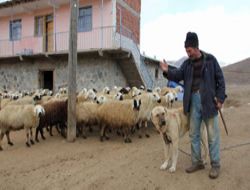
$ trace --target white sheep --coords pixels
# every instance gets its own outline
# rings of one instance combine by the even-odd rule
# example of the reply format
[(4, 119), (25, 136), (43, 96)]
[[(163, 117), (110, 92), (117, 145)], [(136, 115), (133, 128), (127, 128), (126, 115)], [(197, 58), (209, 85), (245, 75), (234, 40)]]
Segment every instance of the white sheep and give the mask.
[(80, 102), (78, 103), (90, 100), (91, 101), (96, 100), (96, 94), (93, 89), (89, 89), (85, 94), (78, 94), (77, 98), (77, 102)]
[[(144, 132), (146, 137), (150, 137), (149, 136), (145, 131), (147, 127), (147, 122), (150, 121), (151, 112), (154, 107), (160, 103), (161, 103), (161, 99), (158, 93), (157, 92), (153, 92), (151, 93), (143, 93), (143, 94), (136, 97), (136, 98), (141, 100), (141, 109), (140, 109), (138, 117), (139, 119), (138, 125), (137, 125), (140, 130), (141, 128)], [(143, 137), (141, 136), (143, 135), (139, 134), (139, 138)]]
[(100, 103), (106, 102), (112, 100), (120, 100), (120, 101), (124, 99), (123, 96), (123, 94), (119, 92), (115, 93), (117, 94), (109, 94), (101, 95), (96, 98), (96, 102), (99, 104)]
[(11, 102), (13, 101), (9, 98), (2, 98), (1, 102), (0, 103), (0, 110), (4, 108), (6, 106)]
[(110, 88), (106, 86), (106, 87), (103, 88), (102, 92), (105, 94), (109, 94), (110, 92)]
[(29, 104), (31, 105), (9, 105), (0, 111), (0, 127), (1, 131), (0, 138), (0, 150), (3, 150), (1, 144), (3, 138), (6, 133), (8, 144), (12, 146), (13, 144), (10, 139), (9, 134), (10, 131), (15, 130), (23, 129), (24, 127), (26, 134), (26, 144), (29, 148), (30, 144), (34, 144), (33, 138), (33, 134), (32, 129), (37, 127), (39, 124), (40, 117), (45, 114), (44, 108), (40, 105), (33, 105)]
[(132, 141), (131, 140), (128, 136), (129, 133), (132, 127), (134, 127), (138, 121), (138, 116), (140, 108), (141, 102), (142, 101), (138, 100), (133, 99), (133, 100), (114, 101), (110, 101), (106, 103), (103, 103), (98, 109), (98, 114), (100, 121), (101, 125), (102, 124), (100, 140), (103, 141), (103, 137), (106, 137), (107, 140), (109, 138), (105, 135), (105, 131), (107, 126), (118, 129), (122, 128), (125, 134), (124, 139), (125, 143), (129, 143)]
[(131, 99), (137, 96), (142, 94), (142, 90), (141, 90), (136, 87), (132, 87), (131, 89), (129, 88), (124, 88), (119, 91), (122, 92), (124, 96), (124, 99)]
[(89, 127), (89, 131), (92, 131), (92, 126), (95, 125), (99, 125), (99, 121), (97, 111), (99, 106), (106, 101), (106, 99), (103, 95), (102, 97), (98, 99), (98, 103), (89, 101), (81, 102), (76, 104), (76, 116), (77, 130), (79, 135), (82, 135), (83, 138), (86, 138), (86, 136), (83, 129), (84, 125), (86, 128), (87, 126)]
[(32, 96), (26, 96), (15, 101), (12, 101), (7, 104), (10, 105), (20, 105), (33, 104), (37, 104), (39, 100), (39, 104), (42, 97), (41, 94), (37, 93), (36, 93)]

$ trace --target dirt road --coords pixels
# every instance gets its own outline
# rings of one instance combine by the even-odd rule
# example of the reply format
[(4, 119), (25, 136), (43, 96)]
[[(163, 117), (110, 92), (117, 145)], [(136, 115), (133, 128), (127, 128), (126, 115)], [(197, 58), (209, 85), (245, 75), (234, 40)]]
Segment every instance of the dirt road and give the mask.
[(247, 95), (250, 90), (233, 88), (229, 92), (229, 102), (225, 106), (224, 113), (228, 126), (229, 136), (226, 135), (221, 122), (221, 174), (219, 178), (215, 180), (208, 179), (208, 174), (210, 167), (209, 163), (206, 167), (206, 169), (192, 174), (186, 174), (184, 169), (190, 165), (190, 147), (188, 134), (181, 141), (179, 157), (177, 165), (177, 171), (173, 174), (159, 170), (163, 160), (163, 148), (158, 134), (152, 128), (150, 131), (151, 137), (139, 139), (135, 136), (132, 137), (133, 142), (130, 144), (125, 144), (121, 138), (115, 135), (111, 135), (111, 140), (100, 143), (97, 132), (89, 135), (87, 139), (79, 139), (74, 143), (68, 143), (54, 132), (55, 136), (51, 137), (46, 133), (47, 140), (39, 142), (30, 148), (26, 148), (24, 131), (10, 133), (15, 145), (11, 147), (7, 145), (6, 139), (4, 139), (3, 144), (4, 151), (0, 152), (0, 190), (41, 189), (89, 189), (115, 189), (124, 190), (133, 189), (137, 190), (144, 189), (156, 190), (165, 189), (188, 190), (186, 189), (199, 190), (223, 189), (232, 190), (250, 190), (250, 129), (249, 125), (250, 119), (250, 99)]

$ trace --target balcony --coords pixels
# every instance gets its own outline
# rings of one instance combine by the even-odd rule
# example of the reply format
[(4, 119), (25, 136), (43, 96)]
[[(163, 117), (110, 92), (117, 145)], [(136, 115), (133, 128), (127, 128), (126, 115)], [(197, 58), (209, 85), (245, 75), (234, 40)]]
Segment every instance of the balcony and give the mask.
[[(87, 52), (108, 51), (118, 50), (118, 52), (123, 52), (127, 55), (133, 54), (125, 58), (131, 57), (126, 63), (132, 70), (128, 69), (124, 69), (124, 72), (126, 72), (130, 79), (133, 80), (139, 75), (145, 86), (151, 88), (153, 84), (152, 80), (144, 62), (141, 58), (140, 50), (137, 44), (132, 32), (124, 27), (123, 28), (111, 26), (109, 27), (94, 28), (89, 32), (78, 32), (77, 49), (78, 52)], [(59, 32), (48, 35), (38, 36), (32, 36), (24, 37), (19, 40), (12, 41), (8, 39), (9, 40), (0, 40), (0, 59), (8, 58), (13, 57), (20, 57), (22, 61), (23, 56), (28, 57), (26, 56), (44, 55), (46, 56), (56, 54), (67, 54), (69, 49), (69, 32)], [(130, 77), (131, 73), (138, 73), (131, 76)], [(119, 53), (117, 58), (121, 58)]]

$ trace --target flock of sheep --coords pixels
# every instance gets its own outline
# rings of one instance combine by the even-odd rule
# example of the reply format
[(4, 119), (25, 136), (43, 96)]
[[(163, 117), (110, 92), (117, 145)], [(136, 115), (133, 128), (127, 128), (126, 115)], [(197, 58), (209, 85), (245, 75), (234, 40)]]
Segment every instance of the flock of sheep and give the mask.
[[(134, 87), (130, 88), (114, 87), (110, 90), (107, 86), (102, 90), (98, 92), (94, 89), (84, 89), (77, 93), (76, 110), (77, 135), (86, 138), (86, 129), (91, 131), (93, 126), (98, 126), (100, 130), (100, 140), (109, 139), (106, 131), (116, 131), (118, 135), (123, 135), (125, 144), (131, 142), (129, 135), (135, 131), (135, 129), (139, 129), (139, 137), (141, 137), (143, 130), (148, 138), (149, 136), (145, 131), (147, 124), (150, 120), (151, 112), (156, 105), (171, 106), (173, 102), (177, 100), (177, 93), (182, 89), (178, 88), (156, 88), (152, 90), (145, 90), (143, 86), (139, 88)], [(52, 137), (52, 127), (55, 126), (60, 134), (66, 138), (67, 122), (67, 88), (60, 88), (58, 92), (54, 95), (48, 89), (40, 89), (33, 92), (24, 91), (22, 92), (14, 92), (0, 91), (0, 150), (3, 150), (2, 145), (3, 138), (6, 134), (8, 145), (14, 145), (10, 138), (10, 131), (25, 129), (26, 139), (26, 145), (29, 147), (35, 143), (33, 139), (33, 129), (36, 129), (35, 136), (35, 140), (39, 143), (39, 133), (43, 139), (45, 139), (43, 129), (46, 128)]]

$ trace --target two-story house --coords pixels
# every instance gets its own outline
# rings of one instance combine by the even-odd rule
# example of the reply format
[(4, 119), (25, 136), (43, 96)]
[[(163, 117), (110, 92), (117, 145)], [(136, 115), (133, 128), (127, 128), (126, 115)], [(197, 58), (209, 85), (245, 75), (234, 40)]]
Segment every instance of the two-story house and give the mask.
[[(67, 80), (68, 49), (70, 17), (70, 0), (13, 0), (0, 3), (0, 88), (8, 90), (16, 90), (46, 88), (57, 90), (61, 86), (67, 84)], [(77, 48), (78, 54), (77, 77), (77, 86), (78, 90), (84, 87), (89, 88), (93, 87), (98, 88), (105, 86), (134, 86), (144, 85), (149, 88), (153, 88), (153, 80), (140, 53), (140, 22), (141, 0), (79, 0), (78, 27), (78, 33)]]

